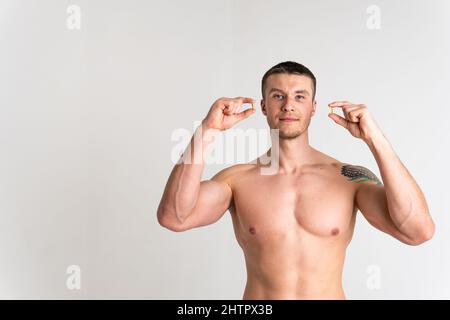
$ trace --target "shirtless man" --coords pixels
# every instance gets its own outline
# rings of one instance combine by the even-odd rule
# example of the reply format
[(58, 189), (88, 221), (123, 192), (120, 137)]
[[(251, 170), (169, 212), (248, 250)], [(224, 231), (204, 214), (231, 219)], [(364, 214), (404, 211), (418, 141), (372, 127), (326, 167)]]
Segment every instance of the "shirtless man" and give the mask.
[[(213, 105), (197, 130), (186, 151), (190, 150), (193, 163), (182, 161), (175, 165), (166, 185), (157, 213), (159, 223), (170, 230), (178, 232), (215, 223), (228, 209), (231, 215), (236, 238), (244, 253), (248, 278), (242, 299), (345, 299), (342, 283), (342, 273), (347, 246), (352, 238), (357, 210), (376, 228), (409, 245), (418, 245), (433, 237), (434, 224), (422, 191), (400, 160), (379, 128), (365, 105), (341, 101), (331, 102), (328, 107), (342, 109), (344, 118), (330, 111), (329, 118), (366, 143), (377, 162), (383, 183), (367, 168), (341, 162), (311, 147), (308, 141), (308, 126), (316, 110), (316, 79), (309, 69), (300, 64), (288, 60), (273, 67), (263, 76), (261, 109), (271, 129), (279, 129), (278, 170), (272, 174), (261, 174), (261, 169), (267, 165), (259, 158), (252, 163), (235, 165), (221, 171), (209, 180), (201, 181), (207, 149), (216, 133), (225, 130), (254, 113), (255, 109), (239, 110), (243, 104), (256, 102), (250, 98), (219, 98)], [(194, 137), (198, 138), (199, 147), (194, 148)], [(266, 154), (271, 155), (272, 147)]]

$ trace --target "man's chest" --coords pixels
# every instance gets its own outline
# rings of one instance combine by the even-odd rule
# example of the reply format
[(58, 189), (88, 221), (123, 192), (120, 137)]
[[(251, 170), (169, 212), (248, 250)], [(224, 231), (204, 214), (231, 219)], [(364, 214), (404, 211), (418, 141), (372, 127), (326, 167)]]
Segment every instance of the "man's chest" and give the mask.
[(287, 176), (270, 176), (256, 175), (238, 180), (233, 186), (234, 214), (240, 225), (246, 230), (257, 231), (275, 235), (296, 228), (301, 228), (316, 236), (336, 236), (351, 231), (354, 214), (354, 197), (355, 189), (354, 184), (348, 183), (345, 178), (320, 172), (304, 174), (297, 177)]

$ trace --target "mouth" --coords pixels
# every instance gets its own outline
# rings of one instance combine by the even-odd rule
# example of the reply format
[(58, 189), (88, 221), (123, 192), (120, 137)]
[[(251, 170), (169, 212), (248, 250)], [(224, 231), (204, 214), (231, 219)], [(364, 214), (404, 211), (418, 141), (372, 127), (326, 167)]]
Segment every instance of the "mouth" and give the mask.
[(292, 122), (299, 121), (299, 119), (298, 118), (290, 117), (286, 117), (278, 119), (283, 122)]

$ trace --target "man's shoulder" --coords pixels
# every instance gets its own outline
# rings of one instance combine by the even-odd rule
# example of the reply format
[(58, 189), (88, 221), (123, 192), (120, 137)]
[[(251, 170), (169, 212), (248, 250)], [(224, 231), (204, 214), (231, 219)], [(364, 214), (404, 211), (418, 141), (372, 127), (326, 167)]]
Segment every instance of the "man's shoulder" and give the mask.
[(320, 169), (324, 169), (324, 168), (328, 169), (332, 172), (338, 172), (341, 168), (344, 165), (348, 163), (342, 162), (341, 161), (322, 152), (318, 152), (318, 156), (317, 157), (313, 163), (313, 167), (316, 167)]
[(327, 157), (323, 163), (322, 166), (324, 165), (330, 169), (330, 171), (337, 175), (345, 177), (349, 182), (374, 182), (378, 184), (382, 184), (381, 183), (376, 174), (367, 167), (359, 164), (353, 164), (349, 162), (343, 162), (338, 160), (331, 157)]
[(245, 173), (256, 168), (258, 166), (255, 164), (250, 163), (246, 163), (244, 164), (236, 164), (225, 168), (221, 170), (213, 176), (212, 180), (221, 181), (222, 181), (226, 182), (230, 184), (233, 178), (237, 176)]
[(381, 185), (382, 184), (380, 180), (375, 173), (371, 171), (368, 167), (358, 164), (353, 164), (349, 162), (343, 162), (332, 158), (333, 160), (326, 163), (333, 173), (340, 176), (345, 178), (349, 182), (356, 182), (354, 183), (366, 182), (373, 183)]
[(375, 173), (366, 167), (361, 165), (355, 165), (347, 163), (343, 163), (340, 170), (340, 174), (347, 178), (348, 181), (360, 183), (358, 182), (365, 182), (374, 183), (380, 186), (382, 183)]

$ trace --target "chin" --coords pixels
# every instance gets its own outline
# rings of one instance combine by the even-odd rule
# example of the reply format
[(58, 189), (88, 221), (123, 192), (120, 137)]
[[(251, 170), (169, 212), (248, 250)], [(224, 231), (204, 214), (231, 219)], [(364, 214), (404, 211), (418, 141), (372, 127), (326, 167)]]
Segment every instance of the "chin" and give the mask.
[(304, 131), (293, 131), (287, 132), (280, 130), (279, 133), (279, 138), (282, 139), (294, 139), (300, 136), (303, 132)]

